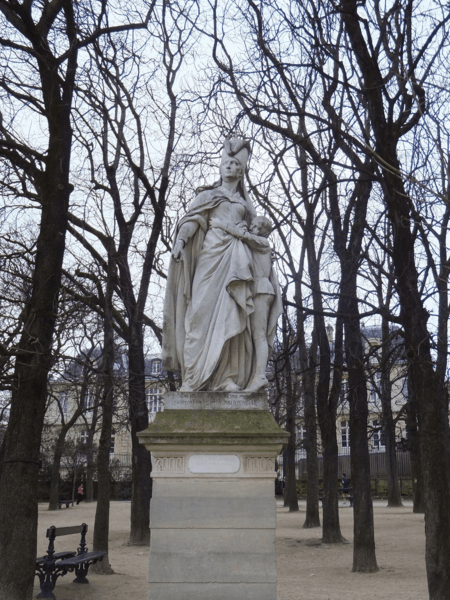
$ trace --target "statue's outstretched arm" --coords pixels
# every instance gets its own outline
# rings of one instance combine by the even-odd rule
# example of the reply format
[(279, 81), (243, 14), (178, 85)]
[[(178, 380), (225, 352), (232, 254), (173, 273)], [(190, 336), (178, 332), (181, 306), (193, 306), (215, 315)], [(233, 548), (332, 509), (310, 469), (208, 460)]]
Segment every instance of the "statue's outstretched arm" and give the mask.
[(193, 221), (188, 221), (183, 224), (180, 228), (177, 235), (171, 254), (173, 259), (177, 262), (181, 260), (183, 251), (187, 241), (194, 235), (197, 230), (199, 226), (197, 222)]

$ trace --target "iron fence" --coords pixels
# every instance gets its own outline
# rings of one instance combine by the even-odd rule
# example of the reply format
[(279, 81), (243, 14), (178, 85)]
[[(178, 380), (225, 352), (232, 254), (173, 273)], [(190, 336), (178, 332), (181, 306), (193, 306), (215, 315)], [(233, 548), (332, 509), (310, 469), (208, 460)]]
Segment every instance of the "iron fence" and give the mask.
[[(372, 452), (370, 455), (370, 472), (371, 478), (382, 478), (387, 476), (387, 456), (385, 452)], [(399, 478), (411, 478), (411, 464), (409, 452), (397, 451), (396, 453), (398, 469), (398, 474)], [(338, 455), (338, 469), (339, 475), (344, 472), (351, 478), (351, 470), (350, 453)], [(297, 479), (306, 480), (306, 457), (302, 456), (296, 458), (296, 475)], [(319, 478), (323, 478), (323, 458), (320, 454), (318, 458), (319, 464)]]

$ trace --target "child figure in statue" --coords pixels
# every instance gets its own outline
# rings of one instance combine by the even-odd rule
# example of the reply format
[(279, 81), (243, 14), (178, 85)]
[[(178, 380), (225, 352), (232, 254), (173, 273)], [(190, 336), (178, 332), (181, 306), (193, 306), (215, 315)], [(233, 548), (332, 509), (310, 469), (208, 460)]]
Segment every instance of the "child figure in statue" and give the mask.
[(246, 390), (250, 392), (257, 392), (269, 384), (266, 375), (266, 368), (269, 357), (269, 346), (267, 338), (267, 329), (270, 309), (273, 303), (275, 293), (274, 288), (269, 278), (274, 276), (272, 272), (272, 250), (268, 238), (272, 230), (272, 222), (264, 216), (257, 216), (252, 220), (249, 231), (244, 221), (237, 224), (225, 223), (216, 218), (211, 219), (210, 226), (220, 228), (247, 244), (253, 250), (253, 266), (254, 284), (253, 295), (254, 311), (250, 317), (252, 336), (255, 352), (255, 369), (254, 374)]

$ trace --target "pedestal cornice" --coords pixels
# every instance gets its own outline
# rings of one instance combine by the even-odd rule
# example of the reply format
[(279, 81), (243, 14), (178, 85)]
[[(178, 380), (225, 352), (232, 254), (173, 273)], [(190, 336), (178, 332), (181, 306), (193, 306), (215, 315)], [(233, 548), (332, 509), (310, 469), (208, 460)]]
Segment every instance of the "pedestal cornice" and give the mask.
[[(206, 451), (219, 451), (219, 449), (234, 452), (262, 451), (277, 454), (281, 451), (282, 446), (287, 442), (288, 433), (281, 429), (268, 409), (260, 408), (267, 400), (265, 394), (227, 394), (223, 393), (207, 394), (199, 397), (199, 393), (189, 394), (179, 392), (170, 394), (165, 406), (175, 406), (184, 401), (186, 406), (180, 409), (167, 408), (162, 412), (157, 414), (154, 420), (147, 429), (138, 434), (141, 443), (151, 452)], [(190, 405), (197, 406), (201, 403), (209, 408), (186, 408)], [(249, 408), (248, 401), (255, 402), (258, 408)], [(219, 409), (211, 408), (216, 405), (229, 407)], [(244, 402), (245, 408), (240, 408)]]

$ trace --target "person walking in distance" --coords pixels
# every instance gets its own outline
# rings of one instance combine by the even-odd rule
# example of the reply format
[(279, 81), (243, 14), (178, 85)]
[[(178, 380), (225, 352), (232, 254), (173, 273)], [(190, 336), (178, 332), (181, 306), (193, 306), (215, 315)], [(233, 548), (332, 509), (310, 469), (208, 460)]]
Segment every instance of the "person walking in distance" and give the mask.
[(84, 498), (84, 495), (83, 484), (80, 484), (77, 491), (77, 500), (76, 504), (78, 505)]
[[(349, 481), (345, 473), (343, 473), (342, 480), (342, 494), (344, 495), (348, 495), (350, 492), (349, 485)], [(346, 505), (346, 502), (344, 502), (344, 505)]]

